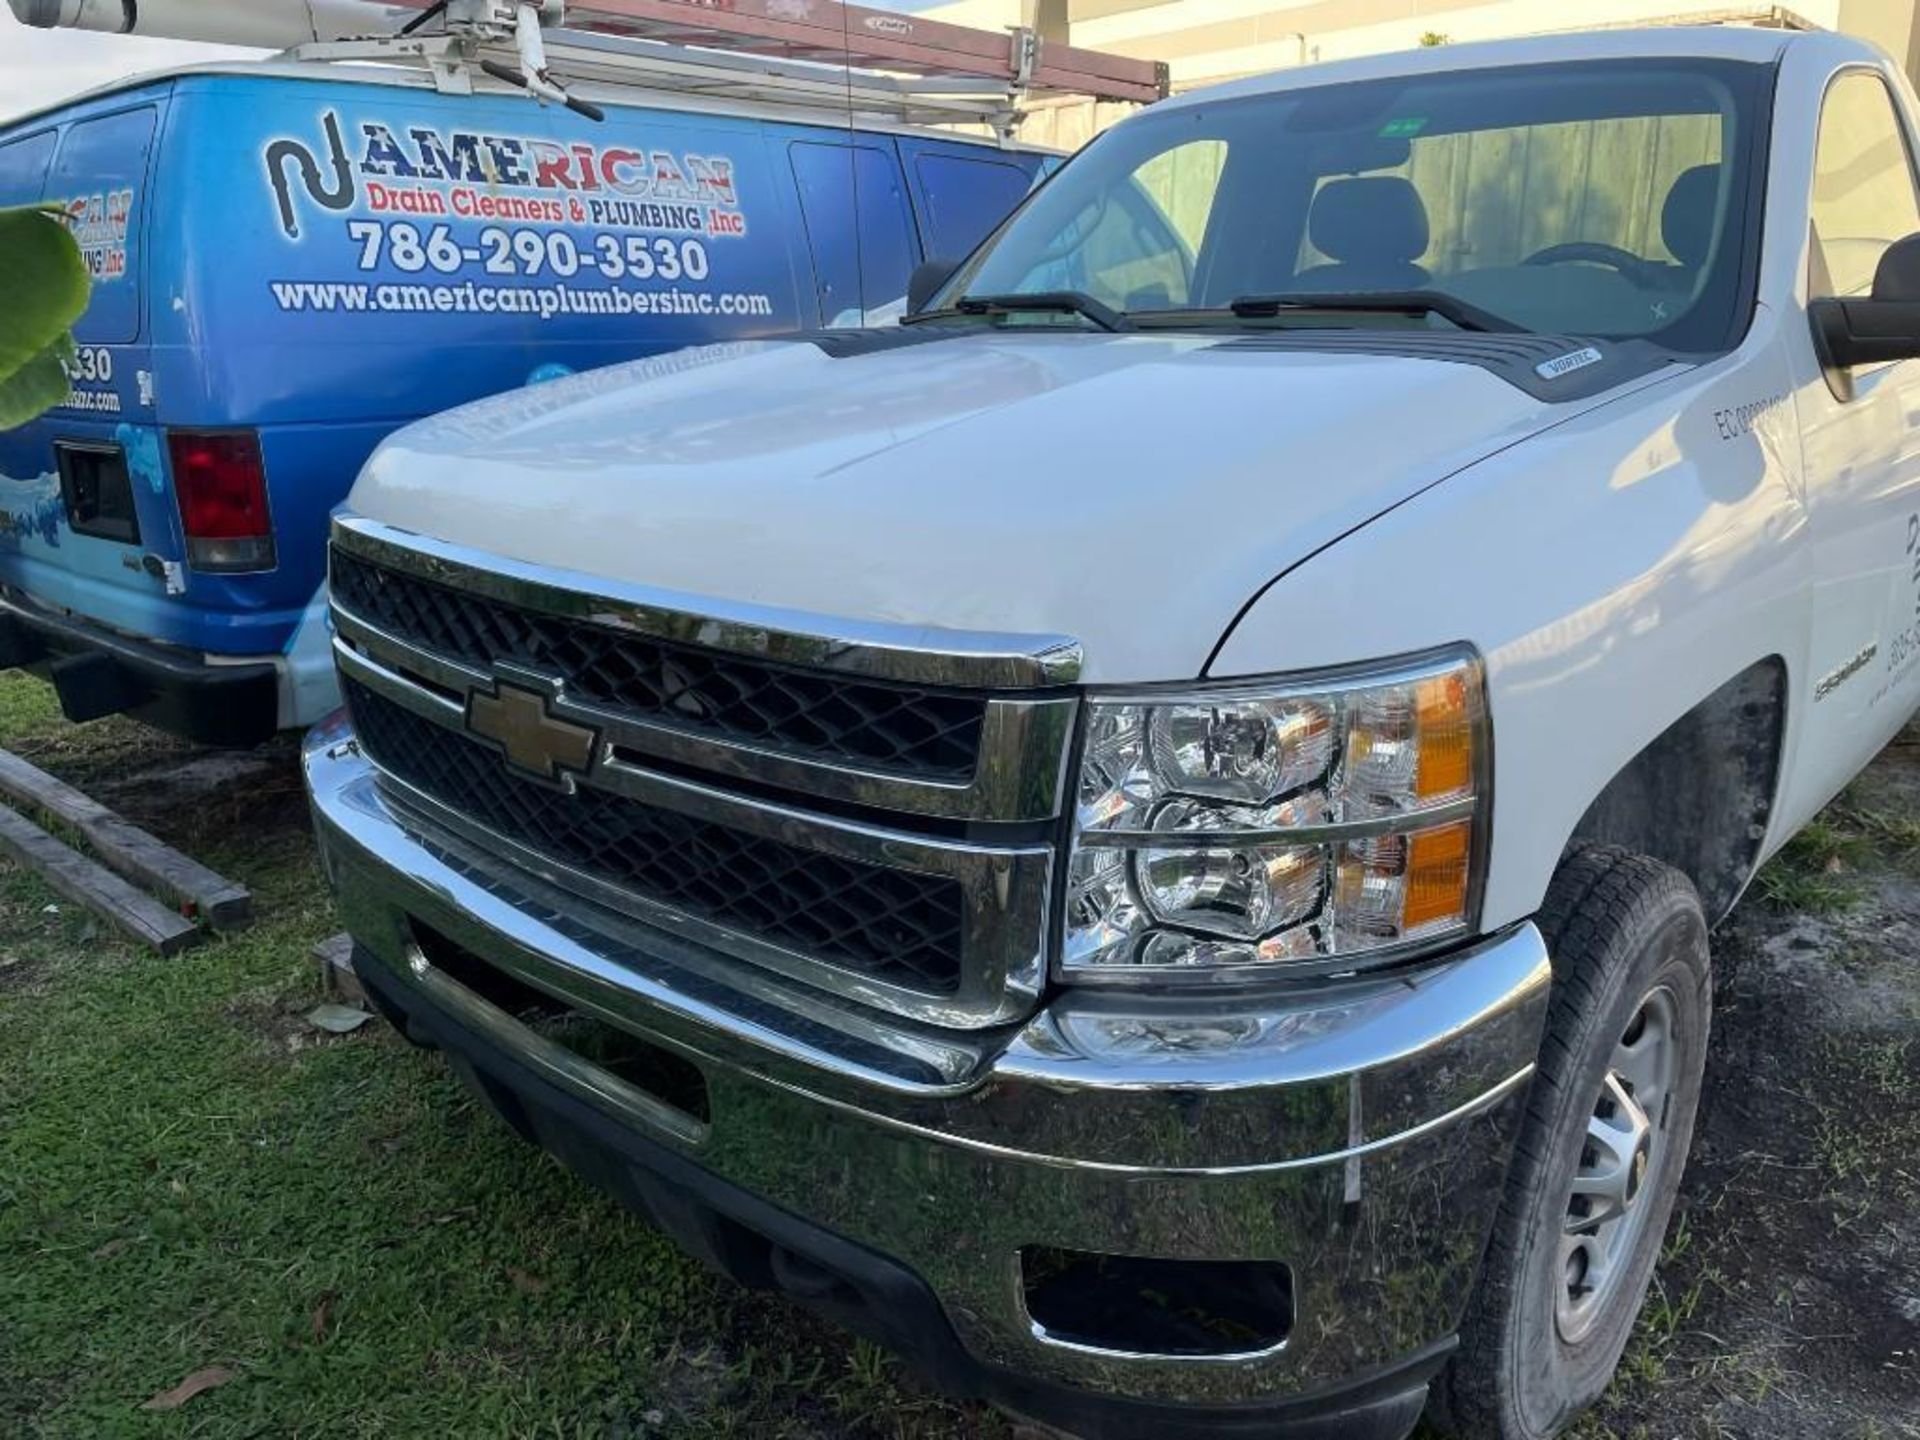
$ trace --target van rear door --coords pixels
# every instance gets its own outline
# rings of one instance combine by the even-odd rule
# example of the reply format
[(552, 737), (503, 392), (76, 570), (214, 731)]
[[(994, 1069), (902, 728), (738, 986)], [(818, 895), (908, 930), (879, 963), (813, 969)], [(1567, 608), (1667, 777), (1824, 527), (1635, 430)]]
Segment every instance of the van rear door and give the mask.
[[(185, 528), (183, 592), (146, 633), (219, 657), (287, 656), (298, 674), (331, 675), (321, 603), (327, 524), (371, 450), (400, 424), (535, 381), (680, 348), (789, 332), (802, 323), (804, 251), (782, 139), (760, 118), (607, 102), (604, 124), (510, 93), (445, 94), (415, 82), (365, 83), (317, 70), (186, 75), (176, 83), (158, 164), (148, 305), (164, 462), (180, 496), (174, 525)], [(253, 495), (248, 475), (260, 475), (260, 504), (198, 504)]]
[(149, 425), (152, 407), (145, 290), (146, 195), (162, 97), (150, 90), (98, 104), (0, 149), (0, 203), (12, 202), (44, 159), (44, 177), (34, 198), (58, 209), (79, 243), (93, 282), (88, 308), (74, 328), (77, 351), (68, 368), (73, 386), (64, 404), (7, 437), (0, 451), (0, 580), (41, 605), (80, 612), (121, 630), (144, 634), (175, 573), (164, 562), (177, 556), (176, 521), (159, 463), (159, 433)]

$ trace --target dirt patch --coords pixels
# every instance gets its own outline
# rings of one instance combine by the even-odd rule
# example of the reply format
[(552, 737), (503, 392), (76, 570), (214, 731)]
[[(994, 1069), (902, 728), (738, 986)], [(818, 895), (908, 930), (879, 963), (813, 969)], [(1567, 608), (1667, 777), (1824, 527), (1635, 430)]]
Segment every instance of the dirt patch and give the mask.
[(200, 859), (248, 854), (254, 847), (305, 834), (306, 805), (299, 767), (299, 737), (286, 735), (250, 752), (200, 748), (118, 716), (84, 726), (66, 727), (47, 738), (17, 747), (23, 758), (68, 782), (168, 843)]
[(689, 1350), (675, 1344), (661, 1361), (658, 1380), (659, 1406), (639, 1418), (654, 1433), (667, 1434), (670, 1418), (703, 1415), (717, 1408), (737, 1385), (736, 1363), (718, 1346), (708, 1346)]
[[(1920, 866), (1914, 865), (1914, 819), (1920, 816), (1920, 748), (1909, 741), (1888, 749), (1715, 937), (1716, 1007), (1708, 1089), (1675, 1230), (1640, 1329), (1614, 1388), (1578, 1432), (1589, 1437), (1689, 1436), (1776, 1440), (1920, 1437), (1920, 1106)], [(1782, 895), (1808, 902), (1790, 909)]]
[(356, 1030), (332, 1031), (315, 1024), (309, 1017), (321, 1002), (316, 990), (305, 981), (236, 995), (221, 1007), (221, 1014), (228, 1021), (256, 1038), (263, 1056), (281, 1058), (324, 1047), (348, 1043), (361, 1036), (377, 1036), (382, 1032), (370, 1020)]
[(101, 794), (157, 808), (215, 798), (232, 788), (261, 780), (279, 769), (276, 752), (188, 751), (183, 756), (165, 755), (133, 772), (104, 780), (99, 787)]
[(282, 737), (259, 750), (243, 752), (209, 750), (180, 747), (152, 755), (146, 762), (99, 777), (89, 789), (95, 798), (190, 854), (207, 848), (225, 854), (244, 853), (254, 845), (305, 832), (307, 810), (298, 761), (298, 746), (293, 737)]

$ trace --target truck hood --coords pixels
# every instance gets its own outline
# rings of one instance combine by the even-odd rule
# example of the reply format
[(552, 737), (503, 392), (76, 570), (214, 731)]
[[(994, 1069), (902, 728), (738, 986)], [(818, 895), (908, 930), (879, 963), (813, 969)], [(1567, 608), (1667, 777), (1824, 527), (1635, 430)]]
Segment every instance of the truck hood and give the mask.
[(1249, 597), (1290, 566), (1444, 477), (1590, 405), (1543, 403), (1473, 364), (1372, 355), (1264, 351), (1214, 336), (986, 332), (840, 357), (802, 340), (706, 347), (589, 373), (464, 407), (400, 431), (371, 459), (348, 502), (354, 511), (394, 526), (541, 566), (687, 593), (852, 619), (940, 628), (1073, 636), (1082, 642), (1090, 682), (1191, 678)]

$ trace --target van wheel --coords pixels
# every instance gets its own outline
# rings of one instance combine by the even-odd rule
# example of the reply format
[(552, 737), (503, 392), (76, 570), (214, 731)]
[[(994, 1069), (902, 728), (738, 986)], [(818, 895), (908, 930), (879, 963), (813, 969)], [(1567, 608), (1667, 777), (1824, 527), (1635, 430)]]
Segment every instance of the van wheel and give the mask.
[(1538, 919), (1552, 960), (1552, 996), (1538, 1063), (1503, 1202), (1455, 1358), (1435, 1385), (1435, 1418), (1452, 1433), (1492, 1440), (1540, 1440), (1555, 1434), (1606, 1389), (1628, 1341), (1658, 1257), (1686, 1159), (1701, 1090), (1711, 1007), (1707, 930), (1697, 894), (1687, 878), (1659, 862), (1612, 847), (1590, 846), (1563, 862)]

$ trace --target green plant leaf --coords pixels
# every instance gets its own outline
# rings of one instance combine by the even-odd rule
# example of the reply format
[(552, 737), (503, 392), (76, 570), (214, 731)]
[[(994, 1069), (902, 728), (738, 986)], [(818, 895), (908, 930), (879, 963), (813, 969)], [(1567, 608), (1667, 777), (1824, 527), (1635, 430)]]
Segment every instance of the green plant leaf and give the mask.
[(70, 335), (62, 334), (55, 341), (9, 374), (0, 377), (0, 432), (23, 425), (65, 400), (71, 388), (71, 381), (61, 362), (72, 359), (73, 343)]
[(71, 328), (87, 308), (91, 284), (80, 249), (65, 224), (50, 211), (38, 208), (0, 210), (0, 296), (0, 430), (20, 425), (63, 398), (70, 386), (58, 363), (72, 355)]
[(42, 353), (73, 326), (86, 309), (91, 283), (79, 248), (67, 226), (45, 209), (0, 209), (0, 275), (6, 277), (0, 295), (0, 376), (8, 375)]

